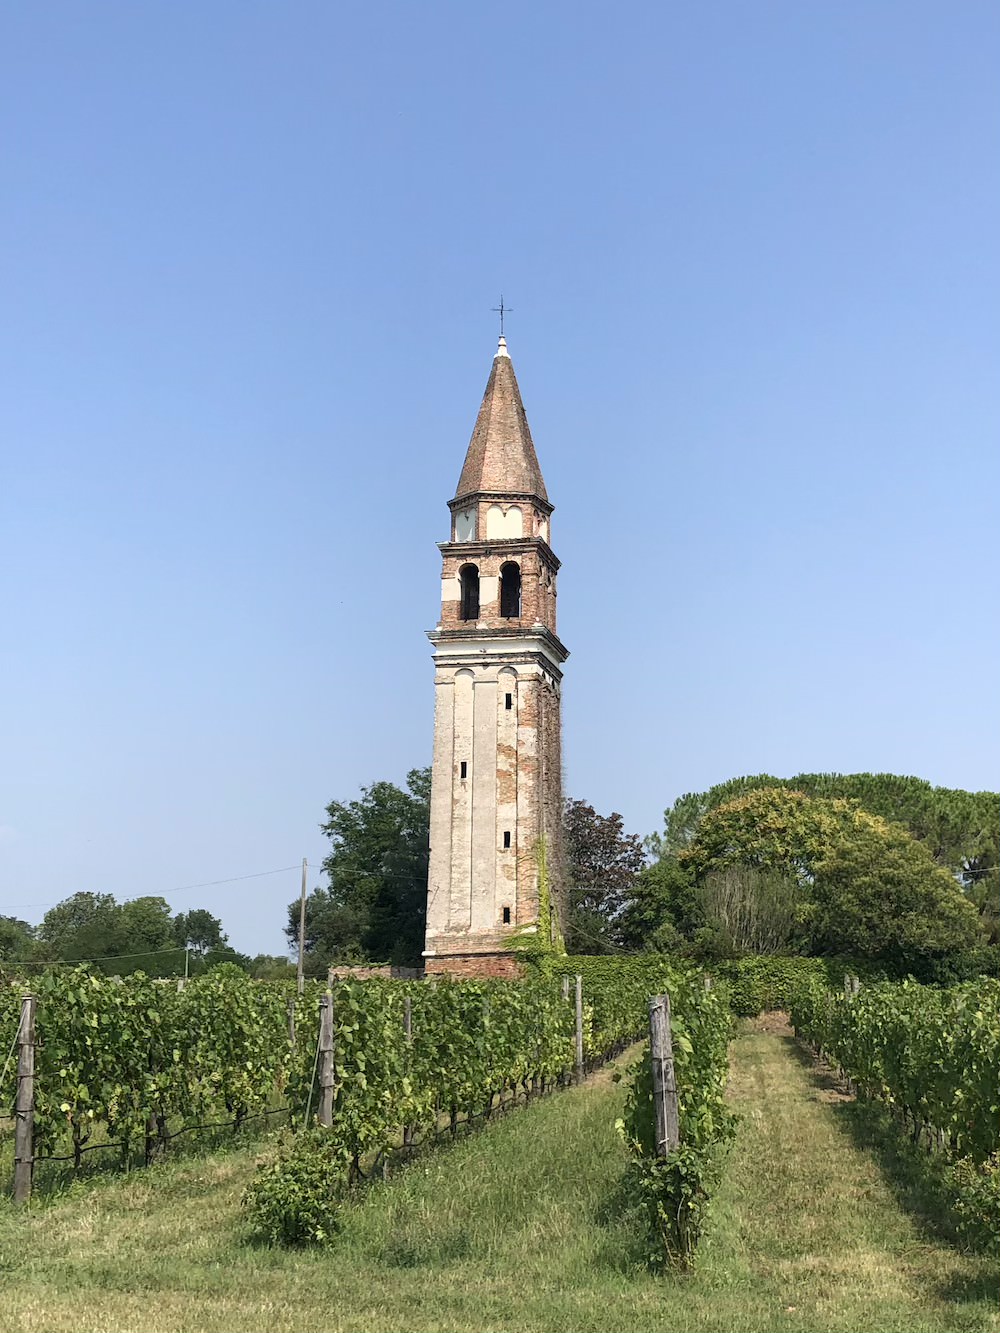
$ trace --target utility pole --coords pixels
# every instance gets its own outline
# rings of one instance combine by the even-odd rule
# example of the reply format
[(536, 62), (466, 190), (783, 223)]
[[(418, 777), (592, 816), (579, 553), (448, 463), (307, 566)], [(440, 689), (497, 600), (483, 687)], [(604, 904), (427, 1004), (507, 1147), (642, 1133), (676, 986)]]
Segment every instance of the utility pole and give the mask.
[(297, 982), (297, 989), (300, 994), (304, 991), (304, 958), (305, 936), (307, 879), (308, 867), (307, 859), (303, 857), (302, 868), (298, 949)]

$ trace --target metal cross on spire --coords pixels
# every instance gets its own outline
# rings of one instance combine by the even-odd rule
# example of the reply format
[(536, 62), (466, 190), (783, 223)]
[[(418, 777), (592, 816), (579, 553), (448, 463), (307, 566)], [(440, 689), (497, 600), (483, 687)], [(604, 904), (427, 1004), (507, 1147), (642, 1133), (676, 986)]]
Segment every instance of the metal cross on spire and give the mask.
[(495, 313), (499, 313), (500, 319), (500, 336), (504, 338), (504, 319), (505, 313), (513, 308), (505, 306), (502, 294), (500, 295), (500, 303), (498, 307), (491, 308)]

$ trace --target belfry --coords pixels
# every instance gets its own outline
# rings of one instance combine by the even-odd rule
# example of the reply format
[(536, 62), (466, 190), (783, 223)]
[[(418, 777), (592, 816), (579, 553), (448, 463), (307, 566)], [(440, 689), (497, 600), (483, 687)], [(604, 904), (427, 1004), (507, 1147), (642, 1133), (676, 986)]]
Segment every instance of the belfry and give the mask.
[(511, 946), (559, 942), (563, 904), (560, 687), (567, 651), (556, 635), (556, 582), (559, 563), (549, 544), (552, 513), (506, 342), (502, 334), (451, 508), (451, 539), (439, 544), (443, 556), (441, 620), (429, 637), (435, 648), (435, 711), (425, 963), (427, 972), (466, 976), (515, 975), (518, 966)]

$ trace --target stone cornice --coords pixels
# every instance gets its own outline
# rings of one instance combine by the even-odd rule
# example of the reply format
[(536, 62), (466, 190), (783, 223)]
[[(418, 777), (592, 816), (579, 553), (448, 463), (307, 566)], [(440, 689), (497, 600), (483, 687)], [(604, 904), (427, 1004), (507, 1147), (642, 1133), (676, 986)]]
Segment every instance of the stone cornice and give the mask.
[(468, 630), (446, 630), (439, 628), (426, 633), (435, 649), (434, 656), (437, 665), (455, 666), (537, 664), (549, 670), (558, 681), (562, 679), (561, 666), (569, 656), (569, 652), (556, 635), (542, 625), (536, 625), (519, 633), (506, 630), (481, 629), (470, 634)]
[(438, 542), (438, 547), (442, 554), (453, 554), (457, 557), (491, 556), (496, 550), (498, 554), (513, 553), (519, 548), (524, 550), (536, 548), (553, 571), (557, 573), (562, 563), (544, 539), (537, 537), (520, 537), (518, 538), (490, 539), (483, 541), (453, 542)]
[(516, 504), (529, 500), (548, 517), (552, 514), (554, 507), (551, 503), (534, 492), (498, 491), (474, 491), (457, 496), (447, 503), (450, 510), (467, 509), (471, 502), (490, 502)]

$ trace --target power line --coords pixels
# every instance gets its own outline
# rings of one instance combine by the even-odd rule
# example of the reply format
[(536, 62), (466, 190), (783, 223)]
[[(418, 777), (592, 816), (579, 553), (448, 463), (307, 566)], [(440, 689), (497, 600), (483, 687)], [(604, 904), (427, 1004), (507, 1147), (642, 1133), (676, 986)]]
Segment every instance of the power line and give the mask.
[(82, 958), (27, 961), (17, 961), (10, 964), (15, 967), (26, 966), (44, 967), (72, 965), (79, 963), (105, 961), (114, 961), (145, 957), (152, 957), (172, 953), (187, 953), (187, 948), (183, 946), (174, 946), (166, 949), (146, 950), (136, 953), (86, 957)]
[[(301, 861), (297, 865), (243, 875), (164, 889), (157, 894), (147, 894), (138, 896), (160, 896), (190, 891), (205, 887), (211, 887), (239, 882), (300, 869)], [(40, 903), (32, 902), (6, 904), (7, 909), (26, 909), (56, 906), (67, 899), (63, 899), (56, 902)], [(318, 873), (327, 873), (320, 868), (316, 868)]]

